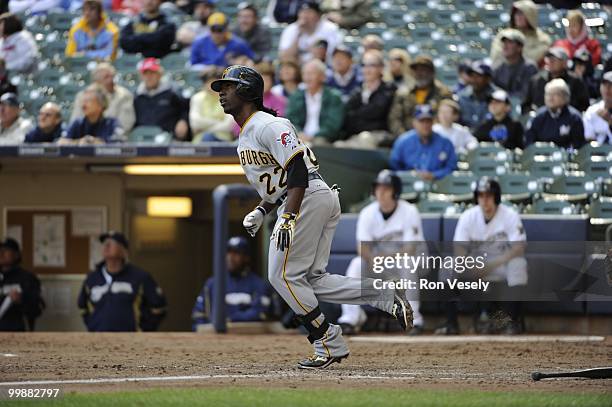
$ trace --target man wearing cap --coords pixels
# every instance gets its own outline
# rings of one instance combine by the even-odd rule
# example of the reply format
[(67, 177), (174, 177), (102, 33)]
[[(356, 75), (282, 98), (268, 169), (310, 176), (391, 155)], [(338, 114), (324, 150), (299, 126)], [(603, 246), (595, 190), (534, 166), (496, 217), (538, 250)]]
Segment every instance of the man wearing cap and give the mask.
[(337, 139), (343, 122), (344, 114), (344, 107), (339, 92), (332, 88), (324, 85), (326, 76), (326, 65), (318, 59), (312, 59), (303, 66), (302, 73), (303, 82), (306, 88), (296, 90), (289, 98), (287, 107), (286, 118), (290, 120), (298, 131), (298, 136), (302, 141), (313, 144), (324, 144), (331, 143)]
[(581, 113), (576, 109), (569, 105), (570, 95), (570, 89), (563, 79), (558, 78), (552, 80), (546, 84), (544, 97), (546, 105), (538, 109), (534, 118), (528, 123), (525, 135), (525, 142), (526, 146), (538, 141), (547, 142), (552, 142), (563, 148), (569, 148), (578, 149), (585, 144), (584, 129)]
[(22, 255), (19, 243), (10, 237), (0, 242), (0, 331), (19, 331), (34, 330), (35, 319), (41, 314), (44, 307), (44, 302), (41, 297), (41, 291), (40, 282), (34, 274), (24, 270), (21, 266)]
[(493, 70), (493, 80), (494, 84), (508, 92), (511, 98), (517, 98), (522, 101), (525, 98), (529, 84), (529, 79), (539, 72), (534, 62), (527, 60), (523, 57), (523, 48), (525, 41), (525, 36), (518, 30), (509, 28), (504, 30), (501, 37), (502, 47), (503, 62)]
[(190, 131), (188, 121), (189, 117), (189, 101), (182, 97), (171, 85), (167, 78), (163, 77), (164, 70), (159, 60), (152, 58), (145, 58), (138, 66), (141, 78), (141, 82), (138, 87), (134, 101), (134, 107), (136, 115), (136, 121), (135, 126), (157, 126), (174, 135), (175, 139), (182, 140), (188, 140)]
[(588, 108), (589, 104), (589, 96), (587, 87), (582, 80), (578, 78), (572, 73), (568, 71), (567, 63), (569, 58), (566, 49), (559, 47), (552, 47), (548, 52), (545, 59), (546, 65), (544, 70), (531, 78), (526, 96), (522, 104), (522, 113), (525, 114), (544, 105), (544, 88), (547, 83), (556, 78), (563, 79), (569, 87), (570, 93), (570, 105), (582, 112)]
[[(227, 318), (231, 322), (252, 322), (265, 320), (271, 303), (271, 291), (268, 285), (262, 278), (251, 270), (250, 248), (247, 239), (241, 236), (235, 236), (228, 239), (225, 265), (227, 272), (225, 301)], [(210, 323), (214, 314), (213, 306), (214, 278), (210, 277), (206, 282), (197, 298), (192, 312), (193, 330), (197, 331), (197, 325)]]
[(328, 70), (326, 85), (336, 89), (342, 94), (342, 100), (345, 104), (353, 91), (361, 86), (363, 80), (361, 71), (357, 65), (353, 63), (353, 58), (352, 51), (346, 46), (340, 43), (332, 53), (332, 61), (331, 68), (333, 69)]
[(399, 88), (395, 95), (388, 118), (388, 123), (390, 131), (396, 136), (404, 133), (412, 128), (412, 118), (415, 106), (423, 104), (430, 104), (435, 111), (439, 102), (443, 99), (452, 97), (452, 95), (447, 87), (435, 78), (435, 68), (432, 58), (426, 55), (420, 55), (415, 58), (410, 67), (414, 73), (415, 86), (411, 88)]
[(143, 0), (143, 11), (132, 21), (122, 28), (120, 35), (120, 47), (127, 53), (140, 53), (145, 57), (161, 58), (171, 52), (171, 47), (174, 42), (176, 28), (166, 15), (160, 12), (160, 8), (161, 0)]
[[(571, 72), (578, 78), (584, 82), (587, 88), (590, 99), (598, 99), (600, 96), (599, 87), (600, 83), (599, 79), (595, 77), (595, 73), (594, 66), (592, 62), (592, 58), (587, 49), (580, 49), (575, 52), (571, 60)], [(607, 72), (604, 69), (603, 72)]]
[(612, 71), (608, 71), (602, 75), (602, 79), (600, 87), (600, 91), (602, 99), (589, 107), (585, 113), (583, 118), (585, 134), (585, 138), (588, 142), (592, 140), (602, 144), (607, 143), (612, 145)]
[(474, 133), (479, 142), (498, 142), (508, 149), (520, 148), (524, 148), (523, 133), (523, 128), (520, 122), (513, 120), (511, 114), (512, 108), (510, 100), (506, 91), (500, 89), (491, 94), (488, 105), (489, 115), (487, 119), (479, 125)]
[(205, 141), (233, 141), (233, 137), (231, 130), (235, 122), (232, 116), (225, 113), (219, 102), (219, 95), (210, 88), (211, 83), (215, 80), (220, 79), (222, 73), (220, 68), (212, 67), (205, 70), (201, 73), (201, 77), (203, 86), (201, 90), (192, 96), (190, 103), (189, 120), (193, 135), (193, 143), (199, 143)]
[(444, 177), (457, 168), (457, 159), (452, 142), (432, 130), (434, 113), (430, 105), (417, 105), (414, 110), (413, 129), (400, 136), (393, 145), (390, 158), (390, 167), (395, 170), (415, 170), (424, 181), (433, 181)]
[(64, 129), (62, 123), (62, 117), (61, 108), (58, 104), (51, 102), (46, 102), (40, 109), (38, 113), (37, 126), (26, 134), (25, 143), (49, 143), (57, 141), (64, 135)]
[(235, 35), (245, 40), (253, 52), (254, 56), (253, 60), (257, 63), (268, 57), (272, 47), (272, 39), (271, 34), (267, 27), (263, 26), (259, 21), (258, 11), (254, 4), (249, 2), (244, 2), (238, 5), (237, 25), (233, 31)]
[(239, 56), (246, 56), (253, 61), (255, 55), (246, 42), (228, 31), (228, 20), (224, 13), (216, 12), (208, 17), (209, 34), (195, 40), (192, 45), (190, 62), (192, 70), (200, 70), (207, 66), (217, 66), (223, 68), (232, 64), (232, 59)]
[(87, 275), (79, 294), (78, 303), (85, 324), (88, 330), (93, 332), (106, 331), (156, 331), (166, 312), (166, 300), (160, 288), (150, 274), (142, 270), (128, 261), (128, 241), (122, 233), (110, 231), (101, 235), (99, 239), (102, 244), (102, 251), (103, 261), (96, 265), (95, 270)]
[(33, 127), (32, 123), (27, 119), (21, 118), (21, 108), (16, 94), (12, 93), (6, 93), (0, 97), (0, 145), (10, 145), (21, 144), (24, 140), (26, 135)]
[(321, 14), (319, 3), (315, 1), (306, 1), (300, 7), (297, 21), (287, 26), (283, 31), (280, 38), (279, 47), (279, 55), (281, 59), (286, 59), (298, 60), (302, 63), (312, 59), (310, 49), (315, 42), (320, 39), (325, 39), (328, 43), (328, 50), (327, 59), (330, 60), (332, 51), (342, 42), (342, 35), (338, 26), (325, 18)]
[(82, 17), (70, 30), (69, 37), (65, 52), (67, 57), (74, 57), (83, 56), (98, 60), (115, 60), (119, 37), (119, 30), (117, 26), (109, 20), (103, 9), (102, 0), (86, 0), (83, 2)]
[(214, 12), (216, 0), (193, 0), (193, 21), (188, 21), (182, 24), (177, 31), (176, 36), (176, 41), (184, 48), (190, 48), (195, 39), (210, 33), (207, 22), (210, 15)]
[(485, 61), (474, 61), (470, 68), (470, 85), (463, 89), (459, 94), (459, 102), (461, 109), (461, 122), (472, 129), (475, 129), (479, 124), (485, 120), (488, 112), (488, 101), (492, 93), (499, 88), (491, 83), (492, 72), (490, 67)]

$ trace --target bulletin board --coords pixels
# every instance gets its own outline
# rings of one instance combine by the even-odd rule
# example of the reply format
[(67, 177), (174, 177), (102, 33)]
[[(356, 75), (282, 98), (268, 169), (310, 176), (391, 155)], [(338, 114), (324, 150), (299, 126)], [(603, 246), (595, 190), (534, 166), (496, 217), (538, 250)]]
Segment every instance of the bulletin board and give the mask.
[(107, 230), (107, 215), (105, 207), (26, 208), (13, 207), (4, 209), (4, 229), (6, 237), (12, 237), (20, 243), (22, 250), (22, 267), (37, 274), (83, 274), (92, 270), (95, 263), (100, 260), (101, 247), (97, 237)]

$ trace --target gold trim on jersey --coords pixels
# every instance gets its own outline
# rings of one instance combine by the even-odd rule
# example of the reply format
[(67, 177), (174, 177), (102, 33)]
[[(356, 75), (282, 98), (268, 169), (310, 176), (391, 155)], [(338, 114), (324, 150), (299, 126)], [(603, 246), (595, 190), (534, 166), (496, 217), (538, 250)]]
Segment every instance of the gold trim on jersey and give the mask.
[(248, 117), (245, 121), (241, 127), (239, 134), (239, 136), (241, 135), (243, 130), (246, 126), (249, 121), (253, 116), (253, 115), (257, 113), (257, 110), (250, 115)]
[(304, 153), (305, 149), (303, 148), (295, 152), (288, 158), (282, 168), (286, 170), (287, 166), (287, 165), (296, 155), (300, 153)]

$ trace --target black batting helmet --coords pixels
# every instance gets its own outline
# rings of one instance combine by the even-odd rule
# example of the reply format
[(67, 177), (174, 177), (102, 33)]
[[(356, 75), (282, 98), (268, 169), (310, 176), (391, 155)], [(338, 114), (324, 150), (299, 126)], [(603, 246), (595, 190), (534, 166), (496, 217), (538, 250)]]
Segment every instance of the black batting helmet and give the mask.
[(402, 190), (402, 185), (401, 180), (397, 174), (393, 171), (386, 169), (379, 172), (376, 178), (372, 184), (373, 191), (377, 185), (389, 185), (393, 187), (394, 193), (394, 198), (397, 199), (400, 197)]
[(258, 101), (263, 103), (264, 84), (263, 79), (259, 73), (252, 68), (240, 65), (233, 65), (228, 67), (224, 70), (221, 78), (212, 82), (211, 87), (214, 92), (219, 92), (223, 83), (228, 82), (237, 83), (236, 91), (237, 95), (243, 100), (257, 103)]
[(497, 181), (490, 177), (484, 176), (478, 180), (476, 187), (474, 190), (474, 202), (478, 205), (478, 194), (484, 192), (489, 192), (493, 193), (496, 205), (499, 205), (501, 202), (501, 189), (500, 185)]

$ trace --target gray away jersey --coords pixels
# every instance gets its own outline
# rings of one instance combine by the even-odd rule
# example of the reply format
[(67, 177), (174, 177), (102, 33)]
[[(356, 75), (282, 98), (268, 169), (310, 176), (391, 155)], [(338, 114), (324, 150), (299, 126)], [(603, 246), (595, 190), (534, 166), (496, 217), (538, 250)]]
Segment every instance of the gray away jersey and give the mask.
[(261, 111), (259, 111), (250, 116), (240, 133), (237, 149), (241, 165), (250, 184), (254, 186), (262, 199), (267, 202), (274, 203), (286, 192), (287, 182), (286, 166), (293, 157), (300, 153), (304, 153), (304, 159), (308, 172), (312, 173), (318, 169), (318, 163), (313, 153), (298, 139), (296, 130), (289, 120), (271, 115)]

